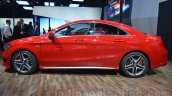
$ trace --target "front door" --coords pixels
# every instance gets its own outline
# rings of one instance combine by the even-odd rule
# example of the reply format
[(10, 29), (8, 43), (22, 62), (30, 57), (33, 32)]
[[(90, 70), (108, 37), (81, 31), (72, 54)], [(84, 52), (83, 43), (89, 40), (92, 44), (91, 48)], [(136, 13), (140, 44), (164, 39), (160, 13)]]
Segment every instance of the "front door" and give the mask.
[(77, 24), (73, 24), (65, 27), (56, 31), (55, 34), (55, 38), (54, 42), (49, 39), (50, 38), (45, 38), (45, 41), (44, 39), (41, 46), (41, 50), (42, 62), (44, 67), (50, 67), (54, 68), (61, 67), (82, 67), (87, 66), (86, 61), (86, 45), (85, 38), (87, 34), (88, 29), (90, 24), (88, 23), (81, 23)]

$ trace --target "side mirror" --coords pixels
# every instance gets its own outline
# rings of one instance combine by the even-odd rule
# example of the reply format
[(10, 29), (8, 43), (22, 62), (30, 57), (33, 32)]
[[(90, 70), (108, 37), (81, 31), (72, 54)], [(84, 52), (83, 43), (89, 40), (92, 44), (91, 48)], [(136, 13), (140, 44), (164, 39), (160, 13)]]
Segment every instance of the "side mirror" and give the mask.
[(51, 31), (48, 35), (48, 38), (54, 42), (55, 42), (54, 32), (53, 34)]

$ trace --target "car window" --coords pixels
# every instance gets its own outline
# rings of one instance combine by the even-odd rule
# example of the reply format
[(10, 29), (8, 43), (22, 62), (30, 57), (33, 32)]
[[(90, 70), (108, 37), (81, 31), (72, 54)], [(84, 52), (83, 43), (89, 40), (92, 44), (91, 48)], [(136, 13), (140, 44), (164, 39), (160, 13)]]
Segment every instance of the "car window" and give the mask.
[(120, 29), (111, 25), (103, 24), (99, 23), (95, 23), (97, 24), (92, 25), (89, 30), (89, 35), (127, 35), (127, 33)]
[(61, 29), (56, 31), (55, 34), (56, 38), (58, 36), (64, 36), (77, 35), (87, 35), (88, 30), (90, 27), (90, 23), (80, 23), (76, 24), (73, 24), (65, 27)]
[(129, 35), (129, 34), (122, 30), (118, 28), (117, 32), (118, 30), (118, 35)]

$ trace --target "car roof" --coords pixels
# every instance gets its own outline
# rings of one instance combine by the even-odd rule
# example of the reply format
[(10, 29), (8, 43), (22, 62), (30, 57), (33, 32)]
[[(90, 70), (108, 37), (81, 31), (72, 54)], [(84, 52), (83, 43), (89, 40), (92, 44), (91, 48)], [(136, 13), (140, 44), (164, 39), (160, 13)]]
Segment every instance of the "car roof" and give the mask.
[(100, 23), (105, 23), (118, 25), (123, 23), (114, 22), (114, 21), (101, 20), (77, 20), (79, 21), (68, 22), (71, 23), (82, 23), (87, 22)]
[(61, 28), (68, 25), (79, 23), (99, 23), (111, 25), (119, 28), (125, 31), (131, 35), (144, 35), (144, 34), (138, 31), (130, 26), (120, 23), (114, 21), (102, 20), (79, 20), (75, 21), (69, 22), (68, 23), (57, 28)]

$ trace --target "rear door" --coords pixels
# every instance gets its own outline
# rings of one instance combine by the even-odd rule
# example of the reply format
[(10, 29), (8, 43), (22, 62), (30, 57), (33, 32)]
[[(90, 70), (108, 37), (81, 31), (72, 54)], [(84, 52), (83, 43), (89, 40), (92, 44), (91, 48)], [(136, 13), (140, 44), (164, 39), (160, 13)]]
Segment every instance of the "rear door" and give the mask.
[(118, 28), (111, 25), (98, 23), (93, 23), (92, 22), (91, 27), (88, 33), (89, 33), (87, 39), (88, 44), (86, 54), (87, 52), (87, 62), (88, 66), (95, 67), (106, 67), (104, 68), (115, 66), (118, 64), (119, 64), (119, 58), (118, 58), (121, 54), (121, 52), (125, 50), (126, 47), (121, 47), (126, 45), (123, 45), (126, 43), (129, 37), (129, 35), (125, 32), (119, 29)]

